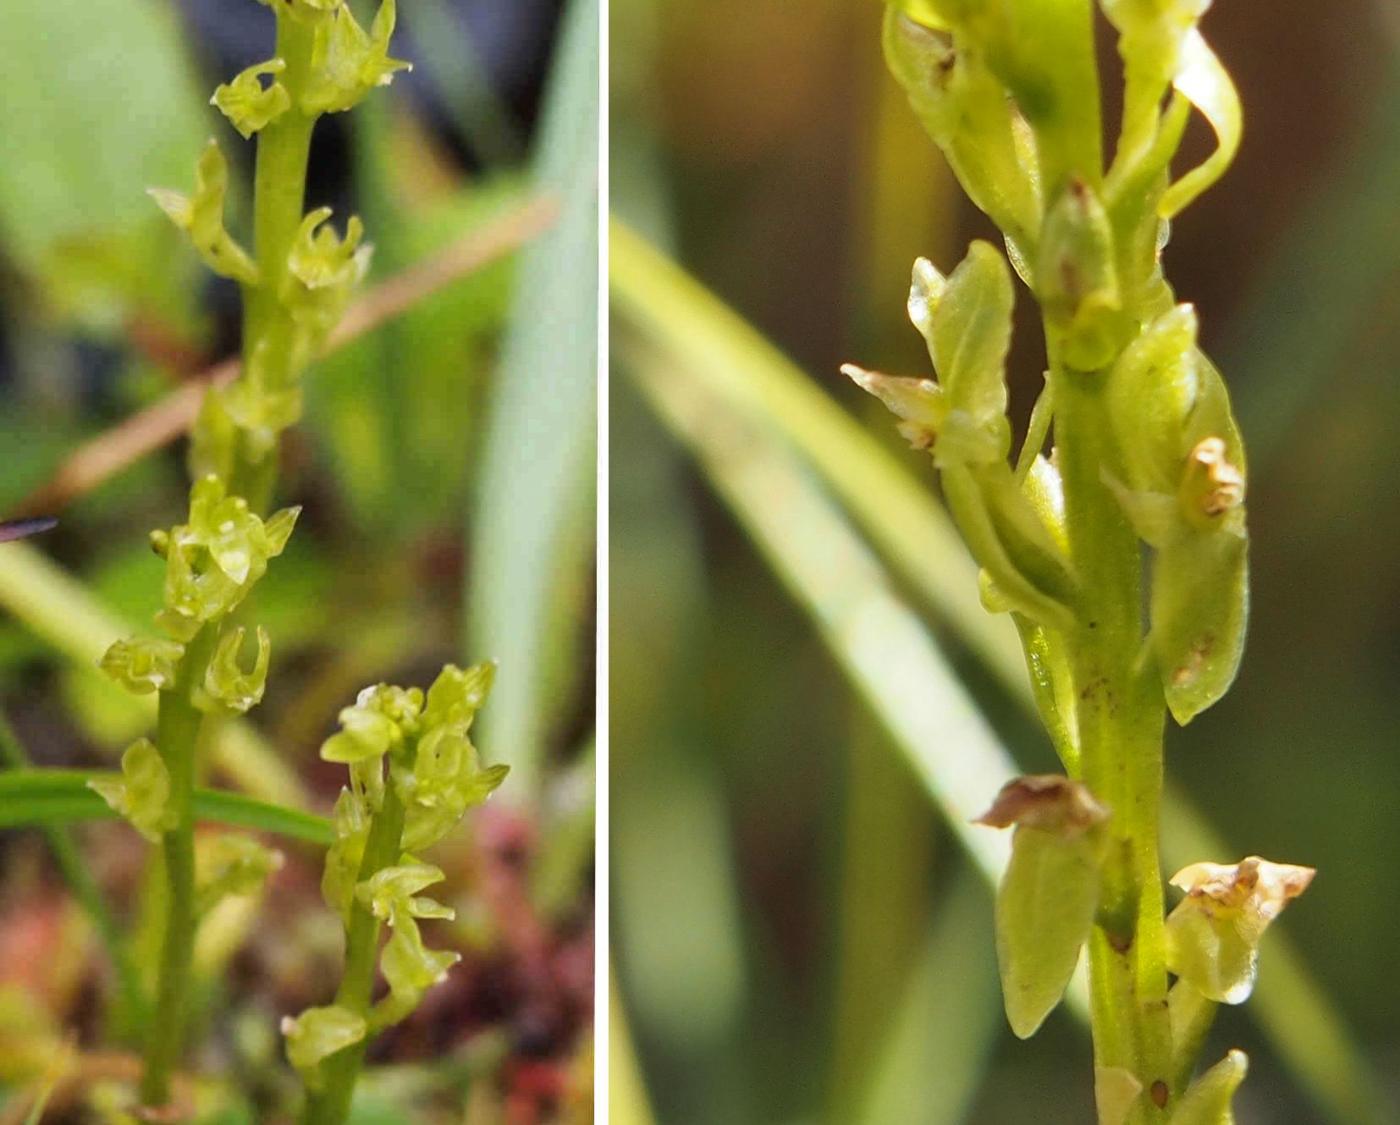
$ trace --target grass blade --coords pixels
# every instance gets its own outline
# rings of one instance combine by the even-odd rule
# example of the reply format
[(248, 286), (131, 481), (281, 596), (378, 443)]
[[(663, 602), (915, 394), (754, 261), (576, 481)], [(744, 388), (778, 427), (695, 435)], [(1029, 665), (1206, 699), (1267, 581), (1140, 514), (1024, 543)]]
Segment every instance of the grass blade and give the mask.
[[(119, 777), (113, 772), (60, 769), (18, 769), (0, 773), (0, 829), (49, 825), (88, 820), (115, 819), (118, 815), (87, 784), (91, 779)], [(314, 845), (328, 846), (332, 839), (331, 824), (323, 817), (223, 790), (200, 788), (194, 794), (195, 819), (279, 835)]]
[(560, 221), (523, 254), (517, 279), (517, 295), (490, 410), (472, 520), (466, 649), (475, 658), (495, 658), (501, 666), (490, 706), (480, 716), (483, 746), (513, 768), (510, 792), (516, 800), (534, 793), (548, 736), (559, 705), (569, 697), (592, 562), (596, 438), (598, 110), (598, 0), (573, 0), (567, 5), (535, 163), (535, 186), (560, 201)]
[(1013, 761), (962, 686), (924, 626), (894, 592), (880, 564), (795, 458), (689, 377), (690, 361), (668, 351), (664, 360), (632, 334), (618, 343), (634, 377), (671, 431), (687, 445), (773, 570), (813, 618), (835, 657), (942, 808), (954, 832), (984, 872), (998, 878), (1010, 850), (1005, 836), (970, 824), (1001, 785), (1016, 772)]
[(977, 571), (951, 522), (924, 483), (916, 480), (872, 434), (859, 426), (828, 396), (744, 320), (624, 224), (614, 219), (610, 230), (610, 279), (614, 308), (625, 321), (690, 361), (688, 371), (725, 399), (728, 408), (762, 424), (803, 457), (856, 518), (879, 551), (916, 583), (939, 617), (1005, 683), (1021, 691), (1025, 681), (1024, 664), (1014, 630), (1005, 619), (986, 614), (976, 596)]

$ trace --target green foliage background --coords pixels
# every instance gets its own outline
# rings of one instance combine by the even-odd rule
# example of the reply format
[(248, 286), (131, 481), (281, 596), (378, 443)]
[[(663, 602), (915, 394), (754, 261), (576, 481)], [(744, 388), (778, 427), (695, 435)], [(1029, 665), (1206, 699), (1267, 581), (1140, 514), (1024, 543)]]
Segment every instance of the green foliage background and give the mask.
[[(865, 473), (807, 393), (774, 393), (780, 360), (749, 343), (744, 368), (711, 374), (725, 328), (701, 303), (647, 298), (649, 272), (621, 277), (615, 239), (612, 419), (613, 955), (633, 1058), (615, 1065), (615, 1090), (630, 1092), (631, 1119), (664, 1121), (1079, 1122), (1091, 1117), (1087, 1031), (1063, 1011), (1028, 1045), (1013, 1041), (999, 1012), (988, 893), (934, 802), (981, 758), (980, 728), (915, 748), (891, 735), (897, 629), (859, 654), (833, 622), (864, 597), (892, 593), (909, 618), (929, 622), (957, 678), (1025, 771), (1051, 768), (1050, 747), (1001, 683), (996, 653), (978, 632), (967, 563), (920, 548), (905, 484)], [(1205, 26), (1245, 99), (1246, 139), (1234, 169), (1177, 224), (1166, 253), (1173, 284), (1201, 313), (1203, 344), (1229, 380), (1250, 451), (1254, 600), (1245, 669), (1226, 701), (1168, 740), (1168, 773), (1220, 835), (1226, 853), (1168, 858), (1233, 860), (1251, 852), (1318, 867), (1316, 884), (1280, 926), (1349, 1031), (1284, 1050), (1277, 1028), (1320, 1028), (1296, 1006), (1313, 997), (1269, 938), (1255, 1014), (1227, 1012), (1206, 1055), (1243, 1045), (1253, 1061), (1238, 1109), (1243, 1122), (1395, 1121), (1398, 985), (1387, 969), (1400, 902), (1395, 615), (1400, 506), (1396, 504), (1400, 277), (1400, 62), (1390, 8), (1349, 0), (1326, 11), (1289, 0), (1268, 7), (1220, 3)], [(991, 226), (961, 196), (879, 59), (878, 6), (861, 0), (720, 0), (700, 7), (656, 0), (613, 2), (613, 209), (673, 256), (807, 373), (803, 383), (869, 431), (870, 406), (835, 371), (846, 358), (899, 374), (926, 374), (921, 342), (903, 316), (909, 264), (923, 253), (947, 269)], [(1035, 326), (1027, 317), (1013, 349), (1013, 405), (1023, 426), (1040, 379)], [(945, 683), (905, 684), (905, 707), (952, 707)], [(878, 567), (849, 565), (839, 510), (849, 513)], [(935, 488), (924, 458), (889, 444), (910, 480)], [(1107, 36), (1100, 56), (1110, 92), (1118, 81)], [(742, 474), (767, 458), (766, 478), (771, 496)], [(1184, 156), (1208, 151), (1203, 127)], [(802, 501), (813, 487), (830, 512)]]
[[(574, 1120), (589, 1104), (593, 690), (595, 272), (551, 274), (549, 260), (596, 261), (598, 4), (574, 0), (561, 5), (533, 132), (498, 101), (445, 3), (425, 0), (401, 19), (423, 45), (416, 74), (323, 128), (314, 148), (310, 205), (334, 203), (337, 223), (358, 211), (377, 250), (366, 290), (546, 195), (554, 215), (542, 242), (470, 273), (318, 364), (309, 377), (306, 418), (287, 446), (280, 500), (305, 504), (306, 522), (259, 594), (259, 614), (277, 641), (266, 704), (219, 760), (211, 784), (324, 814), (341, 779), (315, 756), (337, 713), (366, 682), (425, 682), (441, 663), (500, 658), (501, 708), (480, 727), (483, 758), (513, 765), (511, 793), (446, 855), (462, 920), (448, 940), (507, 982), (502, 999), (445, 998), (433, 1018), (455, 1029), (439, 1040), (414, 1032), (381, 1054), (414, 1061), (367, 1084), (355, 1120), (497, 1120), (513, 1090), (518, 1049), (558, 1070), (549, 1119)], [(218, 134), (245, 197), (253, 152), (206, 102), (219, 74), (174, 0), (110, 0), (102, 5), (22, 4), (4, 12), (0, 102), (0, 515), (9, 515), (80, 443), (155, 402), (234, 344), (233, 287), (210, 280), (144, 191), (151, 184), (187, 189), (204, 137)], [(58, 531), (0, 553), (0, 702), (33, 760), (43, 765), (107, 770), (154, 713), (95, 671), (102, 647), (158, 609), (162, 569), (145, 536), (185, 510), (182, 447), (144, 457), (61, 511)], [(287, 987), (333, 992), (338, 925), (318, 900), (320, 849), (289, 844), (274, 923), (260, 925), (255, 910), (218, 936), (225, 951), (206, 965), (195, 1007), (213, 1053), (219, 1121), (276, 1120), (296, 1089), (279, 1055), (277, 1015), (296, 1008)], [(16, 1114), (77, 1021), (81, 1046), (131, 1043), (99, 999), (106, 958), (31, 831), (0, 838), (0, 944), (28, 930), (64, 935), (72, 956), (49, 964), (12, 956), (0, 976), (0, 1096)], [(135, 917), (141, 847), (122, 824), (78, 828), (79, 852), (120, 915)], [(496, 848), (519, 849), (517, 923), (506, 923), (484, 899), (482, 864)], [(478, 158), (470, 168), (414, 99), (414, 83), (435, 83), (452, 126)], [(239, 950), (256, 981), (229, 994), (223, 972)], [(273, 17), (252, 0), (240, 0), (265, 52)], [(229, 226), (246, 239), (248, 198), (231, 199)], [(522, 969), (519, 918), (534, 930)]]

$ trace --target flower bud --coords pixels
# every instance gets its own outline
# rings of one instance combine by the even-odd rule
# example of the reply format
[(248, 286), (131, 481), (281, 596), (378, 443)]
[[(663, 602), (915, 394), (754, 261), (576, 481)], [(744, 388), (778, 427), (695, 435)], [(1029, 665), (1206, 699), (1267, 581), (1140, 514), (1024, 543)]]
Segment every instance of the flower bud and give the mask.
[(1133, 322), (1124, 313), (1116, 261), (1113, 232), (1107, 214), (1095, 190), (1077, 176), (1069, 181), (1047, 214), (1036, 260), (1035, 288), (1049, 321), (1061, 334), (1061, 358), (1066, 365), (1080, 371), (1096, 371), (1116, 357), (1133, 330)]
[(1151, 594), (1151, 644), (1158, 663), (1168, 706), (1177, 722), (1184, 725), (1223, 696), (1236, 676), (1244, 648), (1248, 606), (1247, 538), (1224, 529), (1213, 533), (1190, 533), (1160, 549), (1154, 561)]
[(318, 1090), (324, 1088), (319, 1065), (327, 1058), (364, 1039), (369, 1031), (364, 1018), (339, 1005), (305, 1009), (298, 1017), (284, 1017), (280, 1028), (286, 1041), (288, 1061), (303, 1077), (309, 1089)]
[(985, 460), (1005, 457), (1011, 439), (1005, 418), (1006, 406), (1005, 363), (1010, 344), (1013, 289), (1005, 258), (990, 243), (974, 240), (961, 264), (945, 279), (924, 258), (915, 263), (909, 300), (909, 317), (923, 335), (950, 410), (965, 413), (970, 426), (988, 434)]
[(1217, 1063), (1188, 1088), (1171, 1115), (1172, 1125), (1233, 1125), (1234, 1119), (1232, 1104), (1235, 1093), (1245, 1078), (1248, 1067), (1248, 1058), (1241, 1050), (1231, 1050), (1224, 1059)]
[(1182, 303), (1146, 325), (1124, 350), (1109, 373), (1105, 392), (1110, 418), (1130, 490), (1174, 494), (1181, 481), (1183, 455), (1187, 447), (1188, 425), (1198, 400), (1200, 385), (1196, 359), (1197, 317), (1191, 305)]
[(955, 175), (972, 201), (1017, 243), (1032, 244), (1039, 228), (1040, 201), (1034, 147), (1018, 142), (1016, 114), (1001, 85), (975, 47), (954, 39), (890, 7), (885, 11), (884, 48), (891, 71), (905, 89), (911, 105), (928, 134), (943, 151)]
[(1043, 522), (1034, 505), (1004, 462), (970, 467), (954, 464), (942, 466), (942, 481), (945, 500), (976, 561), (984, 568), (1003, 603), (1037, 623), (1063, 629), (1072, 621), (1069, 606), (1077, 599), (1076, 584), (1067, 556), (1049, 527)]
[(1006, 1012), (1013, 1031), (1020, 1038), (1029, 1038), (1059, 1002), (1073, 973), (1081, 948), (1091, 932), (1098, 905), (1104, 837), (1100, 829), (1110, 814), (1083, 785), (1055, 774), (1017, 778), (1002, 788), (991, 808), (976, 822), (997, 827), (1015, 826), (1011, 857), (997, 894), (996, 918), (997, 949)]

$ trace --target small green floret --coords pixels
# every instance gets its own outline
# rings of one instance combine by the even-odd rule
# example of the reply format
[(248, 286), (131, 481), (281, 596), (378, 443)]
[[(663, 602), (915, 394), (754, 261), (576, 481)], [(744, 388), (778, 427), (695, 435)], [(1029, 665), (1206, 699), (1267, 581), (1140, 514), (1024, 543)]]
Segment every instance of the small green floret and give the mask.
[(143, 738), (134, 743), (122, 754), (120, 780), (102, 778), (89, 780), (88, 786), (99, 794), (110, 807), (131, 823), (142, 836), (152, 843), (159, 843), (163, 834), (176, 826), (176, 817), (169, 805), (170, 781), (168, 770), (156, 747), (150, 740)]
[(224, 210), (228, 179), (227, 163), (216, 141), (211, 138), (196, 166), (196, 189), (191, 197), (163, 188), (151, 188), (148, 192), (176, 226), (186, 232), (196, 250), (210, 269), (221, 276), (228, 277), (247, 285), (257, 285), (259, 275), (256, 265), (248, 254), (229, 234), (224, 226)]
[(217, 87), (211, 101), (246, 140), (287, 111), (291, 105), (290, 95), (284, 86), (274, 78), (265, 87), (261, 78), (281, 74), (287, 66), (283, 59), (275, 58), (245, 69), (230, 82)]
[(175, 686), (179, 662), (184, 652), (184, 646), (178, 642), (163, 638), (134, 637), (114, 642), (103, 656), (99, 665), (102, 670), (133, 693), (138, 695), (170, 690)]

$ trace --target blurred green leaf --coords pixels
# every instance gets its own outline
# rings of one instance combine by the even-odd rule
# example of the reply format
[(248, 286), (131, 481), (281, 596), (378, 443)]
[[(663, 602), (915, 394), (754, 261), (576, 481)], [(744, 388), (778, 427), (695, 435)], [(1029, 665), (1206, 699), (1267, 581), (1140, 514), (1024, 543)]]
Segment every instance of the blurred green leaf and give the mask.
[(194, 82), (173, 5), (134, 0), (108, 0), (96, 10), (85, 4), (27, 3), (5, 6), (6, 65), (0, 68), (0, 153), (0, 232), (8, 256), (30, 277), (61, 277), (70, 295), (119, 300), (147, 290), (164, 294), (157, 303), (181, 305), (188, 300), (188, 263), (170, 252), (175, 240), (145, 194), (147, 185), (185, 185), (208, 122), (197, 108), (205, 99)]
[(617, 1125), (653, 1125), (654, 1118), (650, 1106), (643, 1076), (639, 1067), (623, 1001), (617, 985), (617, 976), (614, 970), (609, 976), (609, 1054), (606, 1073), (610, 1118)]
[(1270, 241), (1274, 247), (1246, 289), (1244, 302), (1218, 351), (1237, 391), (1237, 411), (1256, 467), (1285, 454), (1294, 427), (1316, 396), (1346, 374), (1346, 364), (1359, 343), (1369, 337), (1379, 308), (1392, 291), (1395, 263), (1400, 256), (1400, 225), (1393, 221), (1400, 180), (1400, 70), (1393, 70), (1372, 98), (1370, 116), (1356, 139), (1285, 230)]
[(561, 209), (558, 224), (525, 250), (517, 276), (515, 303), (490, 406), (471, 531), (467, 652), (499, 661), (500, 673), (491, 707), (482, 714), (481, 742), (489, 756), (512, 765), (511, 799), (527, 800), (534, 791), (554, 720), (571, 697), (592, 563), (596, 439), (598, 120), (598, 0), (572, 0), (565, 8), (533, 170), (538, 191), (558, 198)]
[(522, 139), (508, 107), (496, 92), (477, 45), (457, 8), (448, 6), (444, 0), (417, 0), (413, 7), (413, 40), (426, 67), (458, 125), (477, 154), (489, 166), (515, 164), (523, 153)]
[(884, 1125), (897, 1121), (918, 1125), (957, 1125), (964, 1121), (1000, 1028), (997, 978), (985, 881), (964, 867), (940, 901), (920, 955), (909, 972), (887, 1034), (880, 1043), (859, 1118), (860, 1125)]
[[(510, 260), (496, 261), (425, 299), (394, 320), (319, 361), (317, 375), (307, 383), (307, 424), (327, 451), (358, 527), (398, 539), (458, 518), (472, 461), (462, 453), (480, 430), (481, 376), (506, 317), (514, 268)], [(366, 220), (376, 244), (376, 267), (416, 261), (484, 225), (521, 200), (521, 184), (516, 177), (501, 177), (471, 186), (420, 213), (396, 212), (387, 230), (375, 225), (375, 213), (367, 209)]]

